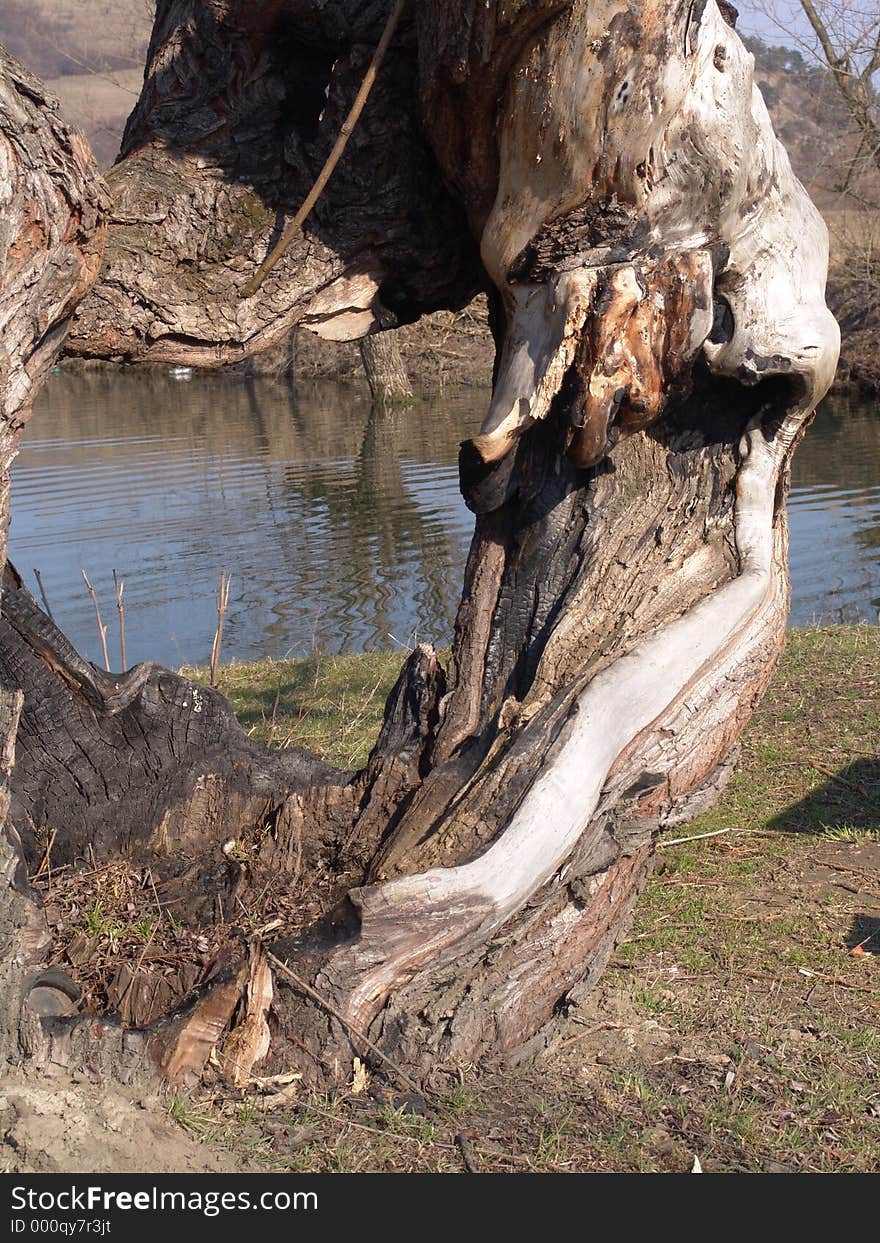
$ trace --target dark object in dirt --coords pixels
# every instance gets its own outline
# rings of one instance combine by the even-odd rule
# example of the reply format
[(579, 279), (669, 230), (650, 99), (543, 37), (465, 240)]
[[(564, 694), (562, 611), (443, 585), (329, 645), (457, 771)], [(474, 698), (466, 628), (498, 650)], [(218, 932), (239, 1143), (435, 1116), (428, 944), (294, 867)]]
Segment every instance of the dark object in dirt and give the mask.
[(66, 974), (57, 968), (49, 968), (33, 974), (25, 982), (23, 993), (23, 1003), (42, 1018), (51, 1017), (61, 1017), (75, 1013), (82, 994), (80, 986)]

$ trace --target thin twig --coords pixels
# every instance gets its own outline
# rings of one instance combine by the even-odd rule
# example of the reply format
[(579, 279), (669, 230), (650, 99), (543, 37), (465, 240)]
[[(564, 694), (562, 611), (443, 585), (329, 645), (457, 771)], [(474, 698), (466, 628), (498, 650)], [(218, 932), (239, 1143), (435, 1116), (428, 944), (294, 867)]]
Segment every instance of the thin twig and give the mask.
[(57, 835), (57, 829), (52, 829), (44, 855), (37, 872), (32, 879), (35, 880), (50, 866), (51, 851)]
[(168, 921), (173, 931), (174, 925), (173, 918), (167, 909), (171, 902), (166, 902), (164, 908), (161, 901), (160, 901), (153, 876), (152, 869), (148, 869), (148, 873), (155, 903), (158, 911), (160, 923), (165, 915), (168, 914)]
[[(94, 77), (109, 82), (120, 90), (137, 98), (139, 97), (139, 92), (123, 84), (113, 77), (96, 69), (91, 65), (79, 59), (69, 51), (57, 45), (46, 35), (39, 31), (34, 31), (40, 39), (58, 53), (68, 59)], [(131, 60), (132, 65), (139, 68), (139, 62)]]
[(123, 596), (125, 583), (123, 579), (118, 578), (117, 572), (114, 568), (112, 572), (116, 596), (116, 601), (119, 618), (119, 630), (121, 665), (121, 672), (125, 672), (127, 668), (125, 624), (125, 616)]
[(299, 232), (304, 221), (318, 200), (341, 157), (364, 107), (405, 6), (406, 0), (397, 0), (389, 17), (364, 78), (334, 146), (311, 190), (280, 238), (242, 291), (242, 298), (250, 298), (256, 293), (269, 273), (276, 265)]
[(54, 622), (54, 618), (51, 610), (40, 572), (38, 569), (34, 568), (33, 572), (38, 585), (45, 610), (48, 617)]
[(835, 871), (842, 872), (864, 877), (868, 875), (873, 869), (869, 867), (865, 868), (856, 868), (850, 867), (828, 860), (823, 860), (815, 856), (806, 856), (810, 861)]
[[(338, 1125), (340, 1122), (348, 1127), (357, 1128), (393, 1141), (412, 1142), (420, 1146), (452, 1152), (458, 1150), (464, 1159), (464, 1153), (461, 1142), (463, 1140), (472, 1154), (476, 1154), (488, 1160), (497, 1160), (507, 1162), (514, 1165), (531, 1167), (532, 1162), (529, 1158), (506, 1152), (492, 1152), (474, 1145), (468, 1137), (460, 1133), (455, 1135), (456, 1143), (450, 1144), (440, 1141), (379, 1128), (362, 1122), (355, 1121), (346, 1114), (335, 1114), (321, 1108), (310, 1101), (290, 1101), (290, 1107), (304, 1114), (313, 1114), (326, 1119)], [(476, 1168), (468, 1172), (479, 1173)]]
[(624, 1025), (611, 1022), (604, 1022), (594, 1025), (588, 1026), (582, 1031), (562, 1041), (559, 1046), (560, 1051), (584, 1039), (603, 1031), (616, 1030), (622, 1030)]
[[(72, 865), (70, 863), (57, 866), (52, 873), (56, 878), (62, 873), (71, 869)], [(29, 882), (33, 883), (37, 883), (37, 881), (43, 879), (36, 874), (33, 874), (28, 877)]]
[(107, 645), (107, 629), (103, 622), (96, 593), (83, 568), (81, 573), (94, 606), (103, 653), (105, 668), (108, 673), (111, 672), (111, 668)]
[(212, 688), (216, 688), (217, 671), (220, 658), (225, 618), (228, 606), (231, 579), (231, 575), (222, 570), (220, 574), (220, 586), (216, 597), (218, 621), (213, 642), (210, 663), (210, 684)]
[(341, 1122), (348, 1126), (369, 1132), (381, 1136), (382, 1138), (416, 1143), (420, 1146), (427, 1146), (455, 1152), (455, 1145), (449, 1144), (376, 1127), (354, 1120), (345, 1115), (341, 1116), (322, 1109), (309, 1101), (291, 1101), (291, 1107), (304, 1113), (317, 1115), (333, 1122), (337, 1125)]
[(290, 967), (270, 952), (266, 951), (266, 958), (300, 990), (310, 997), (335, 1018), (368, 1049), (394, 1070), (406, 1087), (421, 1097), (425, 1091), (411, 1080), (404, 1070), (347, 1019), (325, 998), (310, 985), (290, 969)]
[[(863, 985), (847, 981), (838, 976), (834, 976), (810, 969), (804, 968), (799, 968), (798, 973), (803, 975), (807, 978), (816, 979), (836, 987), (838, 986), (856, 992), (873, 994), (877, 990), (871, 985)], [(754, 981), (769, 981), (774, 984), (778, 977), (756, 971), (751, 968), (747, 968), (742, 977)], [(872, 1001), (868, 1003), (876, 1007), (880, 1006), (880, 1002)]]
[(862, 798), (869, 799), (871, 796), (865, 786), (859, 783), (854, 782), (824, 765), (814, 760), (810, 760), (809, 763), (814, 769), (830, 779), (831, 781), (848, 789), (861, 796)]
[(718, 830), (703, 833), (691, 836), (677, 838), (666, 841), (661, 840), (658, 844), (658, 849), (667, 848), (676, 845), (729, 833), (733, 830), (729, 828), (723, 828)]

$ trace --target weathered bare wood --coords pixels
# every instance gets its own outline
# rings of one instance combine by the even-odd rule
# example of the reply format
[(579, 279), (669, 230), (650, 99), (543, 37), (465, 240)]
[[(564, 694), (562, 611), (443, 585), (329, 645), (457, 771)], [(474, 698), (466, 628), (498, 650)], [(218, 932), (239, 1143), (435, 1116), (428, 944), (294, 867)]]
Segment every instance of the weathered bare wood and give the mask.
[(18, 836), (6, 824), (9, 801), (9, 778), (13, 766), (15, 737), (22, 701), (21, 692), (0, 690), (0, 735), (2, 739), (2, 755), (0, 759), (0, 861), (0, 987), (7, 1002), (0, 1007), (0, 1057), (7, 1058), (18, 1051), (19, 1003), (29, 966), (40, 961), (47, 949), (48, 935), (34, 896), (28, 893), (27, 873)]

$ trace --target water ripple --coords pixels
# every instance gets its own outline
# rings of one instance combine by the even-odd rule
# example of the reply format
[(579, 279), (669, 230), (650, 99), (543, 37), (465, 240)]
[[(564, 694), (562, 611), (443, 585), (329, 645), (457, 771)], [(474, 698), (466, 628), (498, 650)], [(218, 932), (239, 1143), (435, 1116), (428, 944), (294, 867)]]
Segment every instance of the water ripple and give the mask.
[[(13, 472), (11, 557), (30, 581), (34, 565), (41, 570), (55, 615), (77, 646), (93, 659), (100, 657), (94, 615), (79, 572), (84, 566), (100, 593), (107, 622), (114, 626), (111, 573), (115, 567), (126, 578), (127, 644), (130, 660), (154, 658), (171, 665), (208, 659), (215, 623), (214, 595), (221, 567), (234, 575), (224, 657), (307, 655), (316, 643), (326, 651), (354, 650), (425, 638), (448, 643), (473, 523), (457, 491), (457, 443), (476, 429), (486, 403), (486, 393), (463, 394), (383, 415), (370, 412), (367, 402), (328, 385), (294, 404), (286, 386), (197, 377), (185, 386), (151, 373), (123, 372), (55, 376), (42, 392)], [(789, 512), (792, 535), (793, 621), (876, 619), (880, 601), (880, 420), (874, 407), (833, 402), (820, 414), (795, 459)]]

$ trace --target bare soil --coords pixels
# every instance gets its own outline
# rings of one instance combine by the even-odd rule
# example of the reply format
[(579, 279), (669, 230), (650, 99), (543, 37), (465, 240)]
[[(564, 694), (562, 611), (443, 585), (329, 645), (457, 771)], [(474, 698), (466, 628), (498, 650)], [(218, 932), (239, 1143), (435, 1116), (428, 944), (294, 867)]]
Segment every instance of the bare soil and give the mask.
[(213, 1173), (250, 1168), (241, 1154), (202, 1144), (174, 1120), (165, 1104), (149, 1097), (132, 1099), (121, 1092), (68, 1078), (31, 1080), (20, 1077), (6, 1077), (0, 1087), (0, 1131), (4, 1136), (0, 1152), (0, 1173), (171, 1173), (176, 1172)]

